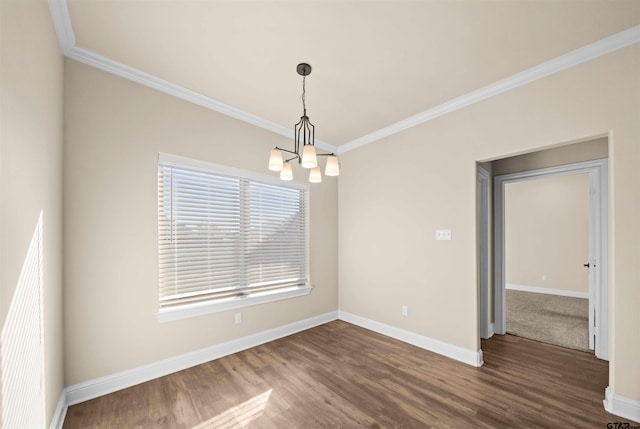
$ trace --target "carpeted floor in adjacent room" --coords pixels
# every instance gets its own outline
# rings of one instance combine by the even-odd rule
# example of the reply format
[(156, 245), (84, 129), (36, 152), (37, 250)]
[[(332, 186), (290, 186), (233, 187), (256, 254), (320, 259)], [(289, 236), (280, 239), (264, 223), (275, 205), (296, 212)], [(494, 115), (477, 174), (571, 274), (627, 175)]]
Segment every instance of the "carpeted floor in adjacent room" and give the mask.
[(507, 333), (543, 342), (580, 350), (588, 350), (588, 299), (570, 297), (510, 290), (506, 290), (506, 323)]

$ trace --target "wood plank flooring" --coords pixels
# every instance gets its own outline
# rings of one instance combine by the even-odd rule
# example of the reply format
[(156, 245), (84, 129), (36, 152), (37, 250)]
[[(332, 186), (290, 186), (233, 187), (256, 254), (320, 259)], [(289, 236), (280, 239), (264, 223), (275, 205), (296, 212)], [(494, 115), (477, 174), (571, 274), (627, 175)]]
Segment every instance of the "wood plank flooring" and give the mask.
[(628, 422), (604, 411), (602, 401), (608, 377), (608, 363), (595, 358), (592, 354), (540, 343), (508, 335), (497, 336), (482, 343), (485, 365), (481, 368), (475, 368), (341, 321), (335, 321), (325, 325), (80, 404), (69, 407), (63, 428), (279, 428), (519, 428), (530, 427), (569, 428), (605, 428), (608, 421)]

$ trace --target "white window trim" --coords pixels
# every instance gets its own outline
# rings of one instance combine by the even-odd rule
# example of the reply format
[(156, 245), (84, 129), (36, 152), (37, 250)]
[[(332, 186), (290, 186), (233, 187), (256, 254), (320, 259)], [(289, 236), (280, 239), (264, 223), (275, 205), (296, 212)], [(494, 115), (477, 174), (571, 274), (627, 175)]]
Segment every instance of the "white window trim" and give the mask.
[[(159, 322), (163, 323), (211, 314), (261, 304), (309, 295), (313, 288), (311, 281), (309, 269), (309, 246), (309, 231), (307, 227), (306, 237), (307, 273), (308, 284), (270, 291), (257, 292), (241, 296), (207, 302), (202, 302), (165, 308), (159, 308), (155, 315)], [(214, 168), (219, 172), (252, 179), (266, 183), (270, 183), (282, 186), (282, 181), (273, 177), (234, 168), (167, 154), (159, 153), (158, 162), (170, 163), (174, 162), (179, 165), (183, 165), (201, 169), (210, 170)], [(306, 190), (307, 199), (309, 194), (309, 185), (295, 182), (288, 182), (288, 187)], [(307, 224), (309, 226), (309, 210), (306, 210)]]
[(219, 300), (215, 302), (205, 302), (185, 305), (171, 308), (161, 309), (156, 313), (156, 318), (162, 323), (211, 314), (245, 307), (254, 305), (267, 303), (307, 295), (314, 289), (311, 285), (304, 285), (273, 291), (261, 292), (240, 297), (233, 297), (223, 300)]

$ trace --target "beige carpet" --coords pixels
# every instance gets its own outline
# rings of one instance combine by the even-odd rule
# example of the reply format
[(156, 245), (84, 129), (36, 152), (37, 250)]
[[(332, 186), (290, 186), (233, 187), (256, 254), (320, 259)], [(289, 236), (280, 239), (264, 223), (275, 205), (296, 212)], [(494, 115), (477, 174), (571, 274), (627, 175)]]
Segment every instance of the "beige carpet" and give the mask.
[(588, 299), (551, 295), (510, 290), (506, 290), (506, 325), (507, 333), (543, 342), (580, 350), (588, 350)]

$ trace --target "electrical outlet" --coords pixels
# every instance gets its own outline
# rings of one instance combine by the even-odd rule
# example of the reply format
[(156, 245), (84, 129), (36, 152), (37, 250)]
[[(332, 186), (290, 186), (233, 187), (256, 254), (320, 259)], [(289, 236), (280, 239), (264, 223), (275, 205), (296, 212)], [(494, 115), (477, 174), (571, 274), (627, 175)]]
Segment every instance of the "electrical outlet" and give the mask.
[(448, 240), (452, 240), (452, 233), (451, 229), (444, 229), (442, 230), (436, 230), (435, 235), (435, 239), (439, 241)]
[(236, 314), (235, 312), (235, 323), (237, 324), (241, 324), (242, 322), (242, 314), (241, 312), (237, 312)]
[(403, 305), (401, 309), (403, 317), (404, 316), (408, 316), (408, 307), (407, 305)]

